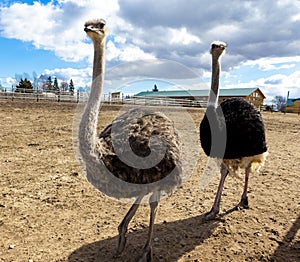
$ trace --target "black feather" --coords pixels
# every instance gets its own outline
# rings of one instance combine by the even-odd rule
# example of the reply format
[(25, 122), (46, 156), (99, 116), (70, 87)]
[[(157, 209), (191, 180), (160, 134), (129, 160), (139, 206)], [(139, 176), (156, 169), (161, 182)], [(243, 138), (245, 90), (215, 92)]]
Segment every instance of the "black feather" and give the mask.
[(267, 150), (264, 125), (259, 111), (251, 104), (246, 100), (242, 98), (231, 98), (222, 102), (216, 109), (212, 107), (208, 107), (205, 115), (200, 125), (200, 139), (203, 150), (208, 156), (221, 158), (224, 159), (233, 159), (256, 155), (266, 152)]

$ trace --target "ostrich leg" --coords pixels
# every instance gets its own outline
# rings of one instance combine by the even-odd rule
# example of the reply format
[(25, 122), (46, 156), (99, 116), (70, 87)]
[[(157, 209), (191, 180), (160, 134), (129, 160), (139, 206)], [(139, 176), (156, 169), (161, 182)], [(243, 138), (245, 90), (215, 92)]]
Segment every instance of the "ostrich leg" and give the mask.
[(218, 188), (213, 206), (209, 212), (205, 214), (205, 220), (214, 219), (219, 212), (220, 204), (221, 197), (224, 184), (226, 178), (229, 172), (227, 168), (222, 164), (221, 165), (221, 178), (219, 183)]
[(156, 213), (158, 205), (158, 201), (153, 201), (155, 202), (150, 202), (151, 213), (150, 214), (150, 219), (148, 235), (147, 241), (144, 247), (142, 256), (140, 257), (139, 262), (145, 262), (143, 261), (151, 262), (153, 259), (152, 245), (153, 231), (153, 227)]
[(248, 184), (249, 176), (250, 172), (251, 164), (245, 169), (245, 178), (244, 189), (242, 194), (241, 199), (239, 203), (236, 207), (237, 210), (244, 209), (242, 208), (247, 209), (249, 208), (248, 203), (248, 195), (247, 197)]
[(125, 247), (126, 243), (126, 235), (128, 228), (128, 226), (131, 220), (135, 214), (139, 206), (139, 205), (141, 198), (138, 198), (135, 202), (131, 207), (127, 213), (118, 227), (119, 235), (117, 250), (114, 256), (115, 257), (117, 257), (121, 255)]

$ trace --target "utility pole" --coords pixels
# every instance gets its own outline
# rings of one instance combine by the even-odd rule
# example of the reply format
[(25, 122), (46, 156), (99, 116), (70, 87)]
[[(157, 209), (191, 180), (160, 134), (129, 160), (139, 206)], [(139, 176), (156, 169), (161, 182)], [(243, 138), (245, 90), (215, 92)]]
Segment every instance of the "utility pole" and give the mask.
[(287, 111), (288, 101), (289, 97), (289, 93), (290, 91), (287, 92), (286, 104), (285, 109), (285, 114)]

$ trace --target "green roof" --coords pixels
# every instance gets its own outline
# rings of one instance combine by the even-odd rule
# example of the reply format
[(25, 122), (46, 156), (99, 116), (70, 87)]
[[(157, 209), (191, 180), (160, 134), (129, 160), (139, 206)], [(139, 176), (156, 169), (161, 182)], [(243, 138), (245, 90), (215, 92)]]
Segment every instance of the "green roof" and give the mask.
[[(163, 91), (144, 91), (137, 94), (134, 96), (143, 97), (147, 96), (154, 97), (204, 97), (209, 95), (209, 89), (205, 89), (207, 90), (183, 90)], [(220, 89), (219, 96), (224, 97), (222, 96), (235, 97), (233, 96), (242, 97), (247, 96), (249, 95), (258, 89), (259, 88), (233, 88), (229, 89)]]
[(287, 106), (294, 106), (294, 102), (296, 101), (300, 101), (300, 98), (289, 98), (287, 101)]

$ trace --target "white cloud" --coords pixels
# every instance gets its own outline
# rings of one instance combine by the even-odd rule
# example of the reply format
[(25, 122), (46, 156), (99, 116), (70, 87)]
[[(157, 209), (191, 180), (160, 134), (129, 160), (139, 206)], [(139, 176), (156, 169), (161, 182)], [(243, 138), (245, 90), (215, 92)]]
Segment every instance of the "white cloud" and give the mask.
[(128, 62), (145, 59), (154, 59), (155, 57), (154, 55), (145, 53), (143, 50), (136, 46), (130, 44), (121, 48), (117, 48), (113, 41), (108, 41), (107, 46), (106, 58), (108, 61), (115, 60), (119, 61)]
[(121, 61), (125, 61), (127, 62), (134, 61), (142, 59), (154, 59), (154, 56), (150, 54), (147, 54), (142, 50), (138, 47), (132, 46), (128, 46), (130, 47), (126, 47), (123, 51), (121, 51), (120, 57)]
[[(260, 88), (267, 98), (265, 102), (270, 102), (274, 97), (278, 95), (286, 97), (288, 91), (290, 91), (290, 97), (300, 97), (300, 71), (296, 71), (288, 75), (282, 74), (274, 74), (268, 77), (264, 77), (253, 80), (246, 82), (240, 82), (238, 85), (239, 88)], [(226, 84), (225, 87), (228, 88), (235, 88), (238, 86), (235, 84)]]
[(200, 38), (187, 32), (187, 28), (183, 27), (179, 29), (170, 29), (171, 35), (170, 43), (173, 44), (180, 44), (187, 45), (193, 43), (201, 43), (201, 42)]
[(16, 79), (11, 77), (6, 77), (8, 78), (3, 79), (2, 85), (4, 86), (8, 86), (10, 87), (17, 84), (17, 83)]
[(277, 66), (270, 64), (261, 64), (259, 67), (260, 70), (265, 71), (277, 70), (284, 69), (288, 69), (292, 68), (296, 66), (295, 64), (287, 64), (279, 66)]
[[(261, 87), (268, 96), (277, 92), (286, 93), (286, 89), (293, 89), (294, 94), (298, 94), (300, 57), (297, 52), (300, 41), (299, 29), (300, 23), (299, 15), (300, 11), (299, 1), (290, 0), (280, 1), (267, 0), (263, 1), (236, 1), (232, 8), (232, 0), (224, 0), (221, 4), (211, 1), (193, 0), (186, 2), (178, 0), (169, 0), (152, 2), (132, 0), (58, 0), (43, 4), (38, 1), (31, 5), (20, 2), (0, 7), (0, 28), (2, 36), (30, 42), (37, 48), (53, 51), (61, 59), (67, 61), (80, 61), (86, 59), (90, 65), (88, 69), (49, 69), (48, 73), (54, 75), (64, 74), (81, 85), (88, 83), (91, 77), (92, 51), (92, 45), (83, 30), (83, 23), (92, 18), (102, 18), (106, 19), (109, 32), (107, 47), (107, 67), (111, 68), (118, 64), (146, 59), (175, 61), (204, 74), (204, 78), (209, 78), (211, 58), (208, 51), (212, 40), (225, 40), (228, 44), (227, 53), (222, 60), (223, 78), (226, 77), (226, 84), (230, 85), (230, 77), (234, 78), (232, 71), (249, 66), (257, 69), (257, 75), (253, 75), (252, 80), (244, 81), (245, 73), (240, 78), (239, 87)], [(179, 71), (172, 72), (173, 67), (155, 67), (147, 65), (142, 68), (130, 67), (124, 70), (128, 75), (142, 73), (148, 69), (150, 75), (157, 72), (158, 68), (165, 72), (159, 72), (161, 76), (170, 76), (186, 77)]]
[[(272, 55), (292, 53), (298, 40), (298, 33), (299, 23), (292, 17), (299, 16), (300, 8), (296, 1), (265, 1), (256, 3), (248, 2), (240, 2), (225, 12), (217, 3), (200, 0), (191, 0), (188, 5), (184, 2), (176, 0), (151, 3), (133, 0), (124, 1), (112, 0), (58, 0), (44, 4), (37, 2), (31, 5), (24, 3), (16, 3), (1, 8), (0, 28), (3, 36), (32, 42), (35, 47), (53, 51), (62, 59), (68, 61), (79, 61), (90, 56), (89, 47), (86, 43), (87, 39), (82, 29), (84, 22), (89, 19), (102, 17), (106, 19), (110, 34), (118, 45), (112, 50), (111, 59), (115, 57), (119, 59), (135, 59), (132, 50), (138, 50), (136, 59), (153, 56), (159, 59), (174, 59), (189, 66), (196, 66), (195, 56), (199, 56), (208, 50), (210, 42), (217, 39), (228, 41), (230, 54), (237, 59), (231, 60), (222, 68), (227, 69), (249, 59), (255, 59), (264, 55), (268, 56)], [(228, 0), (224, 0), (221, 5), (225, 7), (232, 3)], [(286, 15), (284, 20), (280, 19), (282, 12)], [(198, 62), (198, 66), (208, 67), (208, 63), (204, 65)], [(270, 4), (273, 12), (268, 12)]]
[(2, 36), (9, 38), (13, 38), (25, 41), (31, 42), (36, 48), (54, 51), (57, 56), (66, 61), (79, 61), (86, 57), (90, 54), (88, 46), (86, 42), (87, 37), (83, 30), (83, 26), (86, 20), (93, 18), (100, 18), (111, 19), (119, 9), (118, 2), (115, 0), (108, 1), (102, 0), (87, 0), (83, 1), (67, 0), (60, 0), (59, 5), (55, 5), (52, 1), (47, 4), (43, 4), (39, 2), (35, 2), (31, 5), (24, 3), (15, 3), (7, 7), (1, 7), (1, 13), (0, 26), (2, 30)]
[[(236, 25), (230, 24), (221, 24), (213, 27), (212, 29), (208, 30), (207, 34), (208, 34), (211, 36), (212, 40), (216, 40), (226, 41), (230, 35), (230, 38), (232, 38), (237, 34), (238, 34), (241, 29)], [(217, 38), (215, 39), (214, 38), (217, 36)]]
[[(247, 66), (247, 65), (252, 66), (258, 65), (259, 69), (263, 71), (275, 70), (282, 69), (287, 69), (295, 67), (295, 63), (300, 63), (300, 56), (292, 56), (290, 57), (274, 57), (268, 58), (268, 57), (255, 60), (249, 60), (244, 63), (240, 64)], [(275, 66), (279, 64), (281, 65), (277, 66)]]
[(90, 86), (91, 85), (90, 81), (92, 73), (92, 72), (91, 68), (82, 69), (66, 68), (57, 68), (55, 69), (47, 69), (42, 73), (45, 75), (56, 77), (60, 81), (65, 81), (69, 82), (72, 78), (75, 88), (82, 87)]

